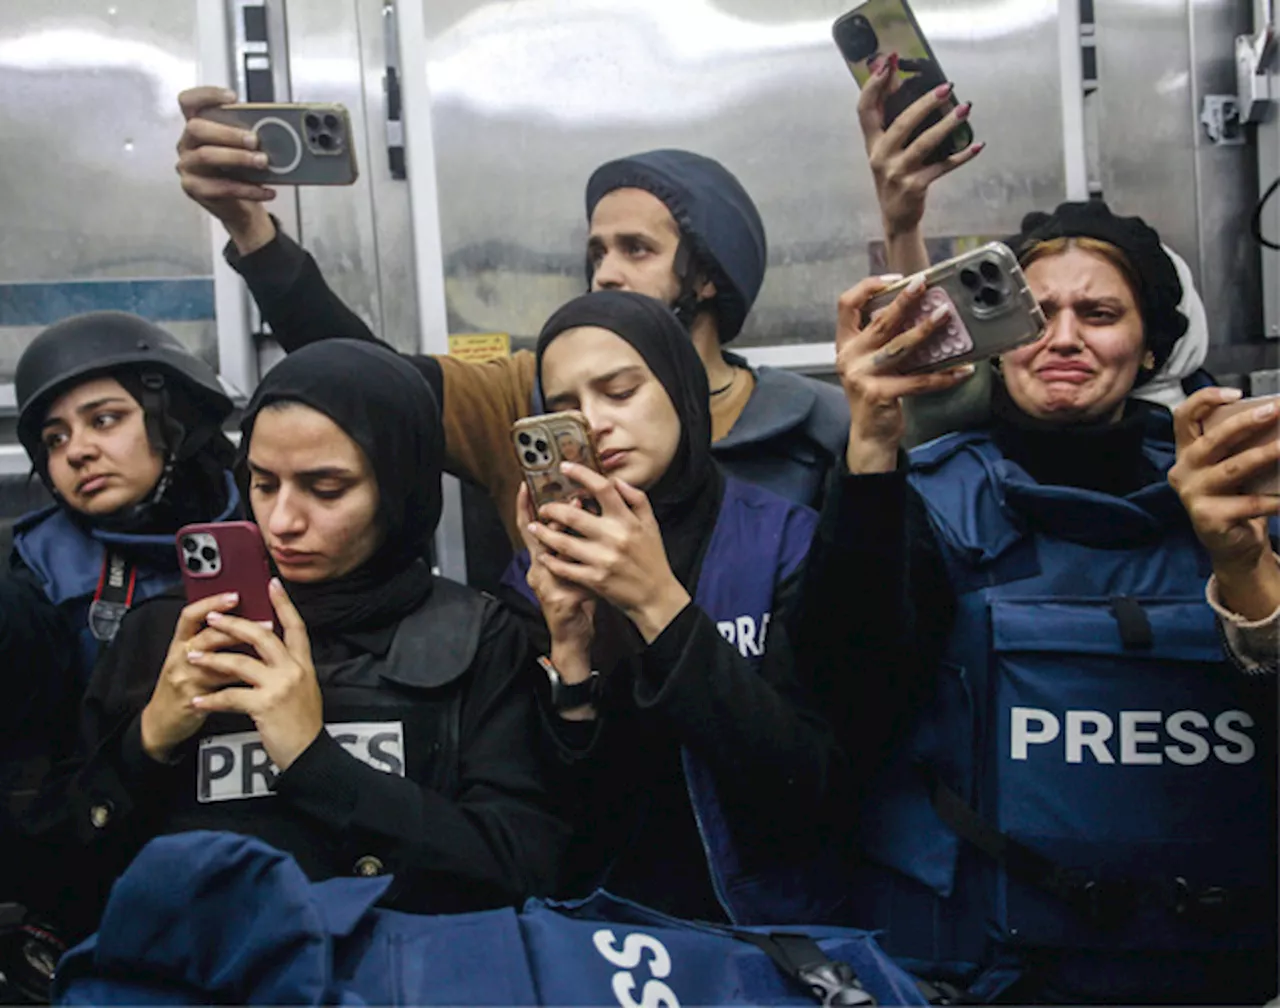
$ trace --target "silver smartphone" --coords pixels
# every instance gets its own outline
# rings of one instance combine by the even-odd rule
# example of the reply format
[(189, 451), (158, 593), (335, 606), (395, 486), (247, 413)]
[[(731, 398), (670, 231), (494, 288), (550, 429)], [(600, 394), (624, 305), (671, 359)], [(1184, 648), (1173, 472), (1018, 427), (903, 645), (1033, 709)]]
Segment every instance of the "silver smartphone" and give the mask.
[[(896, 369), (904, 374), (936, 371), (992, 357), (1040, 339), (1046, 328), (1045, 318), (1012, 251), (1002, 243), (992, 242), (930, 268), (925, 274), (925, 292), (913, 307), (903, 331), (922, 322), (940, 307), (948, 308), (948, 321), (927, 340), (906, 353)], [(867, 304), (866, 316), (869, 320), (885, 310), (910, 282), (909, 277), (884, 290)]]

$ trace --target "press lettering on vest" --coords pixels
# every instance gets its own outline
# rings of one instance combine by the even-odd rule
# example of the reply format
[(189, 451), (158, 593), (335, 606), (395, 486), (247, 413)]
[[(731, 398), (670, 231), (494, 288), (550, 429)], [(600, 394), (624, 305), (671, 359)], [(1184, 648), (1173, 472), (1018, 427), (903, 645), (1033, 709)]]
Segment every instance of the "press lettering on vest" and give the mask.
[[(1119, 736), (1116, 740), (1116, 719), (1103, 711), (1067, 710), (1064, 719), (1045, 709), (1012, 706), (1010, 713), (1010, 759), (1028, 761), (1032, 746), (1048, 746), (1062, 737), (1062, 757), (1067, 764), (1162, 765), (1165, 761), (1182, 766), (1195, 766), (1207, 761), (1211, 754), (1221, 763), (1235, 766), (1250, 762), (1256, 754), (1256, 744), (1247, 732), (1256, 723), (1248, 713), (1238, 710), (1223, 711), (1211, 720), (1205, 713), (1183, 709), (1169, 714), (1152, 710), (1127, 710), (1118, 712)], [(1211, 727), (1219, 742), (1213, 746), (1204, 735)]]
[(771, 613), (765, 612), (758, 625), (754, 617), (743, 615), (731, 620), (717, 621), (717, 630), (726, 641), (736, 646), (743, 657), (758, 657), (764, 654), (765, 644)]
[[(618, 968), (612, 979), (612, 989), (621, 1008), (681, 1008), (677, 996), (663, 980), (670, 975), (672, 964), (670, 955), (661, 941), (645, 933), (635, 932), (626, 935), (621, 949), (616, 948), (617, 940), (612, 930), (602, 929), (593, 933), (593, 942), (600, 955), (613, 966)], [(644, 982), (639, 1002), (633, 997), (637, 981), (630, 971), (641, 965), (646, 951), (652, 955), (647, 968), (653, 978)]]
[[(280, 772), (271, 761), (258, 732), (250, 731), (205, 737), (200, 740), (197, 767), (197, 800), (203, 803), (269, 796)], [(397, 776), (405, 776), (404, 724), (396, 722), (345, 723), (325, 726), (326, 731), (351, 755), (375, 769)]]

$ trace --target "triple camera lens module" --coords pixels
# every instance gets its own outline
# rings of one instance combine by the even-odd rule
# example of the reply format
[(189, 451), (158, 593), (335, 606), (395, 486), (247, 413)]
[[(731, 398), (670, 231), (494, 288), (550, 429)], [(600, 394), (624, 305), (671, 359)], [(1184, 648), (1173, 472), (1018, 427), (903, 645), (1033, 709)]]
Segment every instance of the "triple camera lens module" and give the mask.
[(532, 468), (549, 467), (554, 460), (550, 450), (548, 435), (545, 431), (538, 430), (533, 432), (527, 431), (522, 431), (517, 434), (516, 439), (524, 463)]
[(343, 123), (337, 115), (330, 113), (308, 112), (303, 117), (308, 147), (315, 153), (330, 154), (341, 153), (344, 148)]
[(181, 544), (183, 553), (183, 561), (187, 570), (195, 576), (211, 576), (217, 574), (221, 568), (220, 556), (215, 538), (207, 533), (195, 533), (183, 537)]
[(981, 308), (993, 310), (1004, 304), (1007, 292), (1005, 278), (998, 263), (991, 260), (982, 260), (976, 268), (966, 267), (960, 271), (959, 278), (962, 285), (967, 289), (973, 292), (975, 305)]

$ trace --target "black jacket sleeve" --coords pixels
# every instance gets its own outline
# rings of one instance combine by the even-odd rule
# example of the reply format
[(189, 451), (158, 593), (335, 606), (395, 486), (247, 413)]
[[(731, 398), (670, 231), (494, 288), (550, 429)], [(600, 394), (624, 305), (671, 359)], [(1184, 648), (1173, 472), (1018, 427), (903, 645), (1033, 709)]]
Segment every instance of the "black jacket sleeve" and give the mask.
[(886, 474), (850, 475), (842, 461), (828, 488), (820, 523), (809, 555), (800, 602), (791, 625), (797, 664), (808, 671), (819, 707), (831, 718), (849, 759), (856, 787), (863, 785), (906, 732), (913, 717), (935, 687), (937, 666), (954, 621), (955, 597), (923, 502), (907, 481), (905, 467)]
[[(227, 243), (224, 254), (228, 262), (244, 279), (274, 337), (288, 353), (311, 343), (330, 338), (345, 338), (380, 342), (365, 323), (330, 288), (313, 257), (282, 230), (277, 222), (276, 238), (248, 255), (240, 255), (232, 243)], [(422, 372), (443, 406), (443, 381), (439, 363), (427, 355), (403, 355)]]
[(348, 843), (363, 842), (397, 877), (397, 903), (448, 906), (451, 893), (480, 887), (498, 903), (517, 904), (528, 896), (550, 894), (567, 829), (550, 811), (538, 750), (536, 709), (526, 678), (531, 661), (525, 636), (512, 616), (494, 605), (486, 624), (461, 711), (458, 745), (459, 764), (457, 793), (448, 797), (408, 779), (387, 774), (359, 762), (325, 732), (277, 779), (276, 793)]
[[(798, 572), (781, 583), (775, 593), (774, 610), (763, 658), (758, 667), (721, 636), (710, 616), (690, 602), (631, 665), (633, 680), (631, 702), (638, 717), (657, 719), (664, 731), (704, 759), (716, 777), (721, 798), (743, 812), (767, 813), (795, 802), (807, 806), (825, 799), (844, 777), (844, 761), (830, 728), (817, 712), (799, 678), (785, 625), (801, 583)], [(606, 710), (595, 722), (569, 722), (548, 711), (545, 719), (561, 759), (567, 762), (607, 760), (616, 748), (610, 741), (611, 719)]]
[(74, 718), (74, 703), (67, 703), (76, 689), (77, 640), (75, 628), (70, 626), (62, 611), (50, 601), (34, 575), (25, 567), (15, 563), (0, 580), (0, 737), (11, 740), (28, 735), (42, 725), (55, 732), (64, 709)]

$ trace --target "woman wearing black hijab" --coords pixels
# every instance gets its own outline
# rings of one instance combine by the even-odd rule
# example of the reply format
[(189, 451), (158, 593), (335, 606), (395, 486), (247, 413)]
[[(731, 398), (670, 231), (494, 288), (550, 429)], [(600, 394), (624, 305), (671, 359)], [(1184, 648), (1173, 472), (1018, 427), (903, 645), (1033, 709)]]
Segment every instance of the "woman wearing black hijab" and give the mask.
[(565, 464), (564, 471), (591, 491), (601, 513), (552, 503), (533, 515), (525, 488), (519, 498), (527, 548), (508, 573), (507, 584), (540, 606), (550, 647), (541, 662), (551, 687), (544, 697), (546, 729), (565, 767), (579, 826), (566, 866), (566, 894), (583, 894), (598, 886), (677, 916), (740, 922), (814, 922), (830, 912), (816, 859), (821, 833), (811, 813), (832, 784), (838, 760), (831, 736), (806, 702), (793, 667), (783, 624), (815, 522), (813, 511), (722, 474), (711, 458), (707, 382), (694, 350), (676, 317), (655, 299), (609, 290), (579, 297), (553, 314), (537, 345), (538, 376), (549, 410), (580, 409), (589, 420), (604, 474)]
[[(117, 645), (96, 669), (85, 708), (93, 756), (70, 790), (79, 825), (116, 870), (155, 834), (218, 828), (255, 835), (293, 855), (310, 877), (395, 874), (390, 905), (415, 912), (453, 912), (514, 903), (549, 889), (564, 831), (547, 809), (535, 751), (537, 725), (532, 697), (517, 685), (532, 663), (522, 630), (493, 600), (432, 575), (423, 555), (440, 515), (441, 424), (435, 400), (421, 376), (394, 353), (372, 344), (329, 340), (293, 354), (265, 376), (243, 418), (242, 469), (251, 508), (278, 573), (270, 588), (283, 636), (228, 614), (235, 599), (216, 598), (185, 606), (170, 597), (142, 606), (124, 622)], [(237, 642), (252, 646), (252, 655), (224, 650)]]

